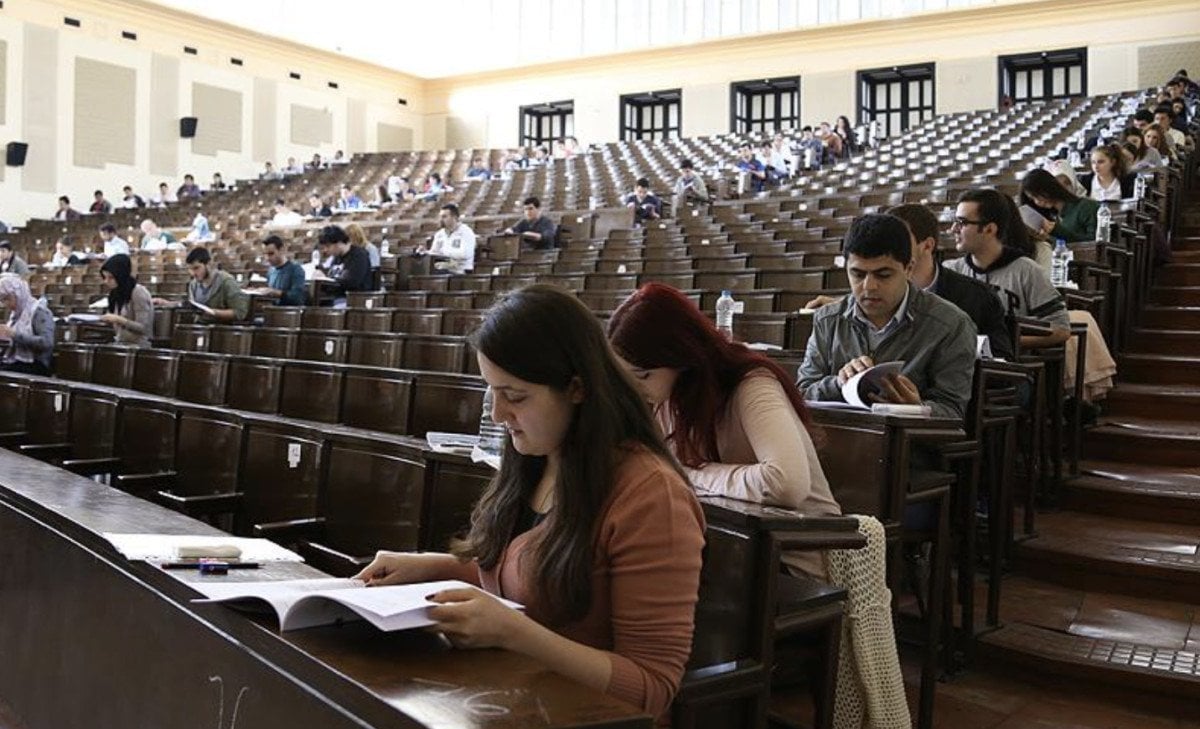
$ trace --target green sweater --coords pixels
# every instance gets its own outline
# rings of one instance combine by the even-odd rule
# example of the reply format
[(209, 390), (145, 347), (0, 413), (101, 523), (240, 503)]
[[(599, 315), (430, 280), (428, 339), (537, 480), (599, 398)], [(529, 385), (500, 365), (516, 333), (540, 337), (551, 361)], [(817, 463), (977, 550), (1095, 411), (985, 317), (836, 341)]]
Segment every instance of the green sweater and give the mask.
[(1074, 201), (1066, 204), (1060, 212), (1058, 221), (1049, 234), (1055, 238), (1060, 238), (1068, 242), (1089, 242), (1095, 240), (1097, 227), (1096, 218), (1100, 203), (1090, 198), (1082, 197)]
[(244, 320), (247, 316), (249, 309), (249, 298), (242, 290), (232, 275), (224, 271), (214, 271), (212, 275), (212, 281), (207, 301), (199, 297), (200, 283), (194, 280), (189, 282), (189, 297), (213, 309), (233, 309), (237, 321)]

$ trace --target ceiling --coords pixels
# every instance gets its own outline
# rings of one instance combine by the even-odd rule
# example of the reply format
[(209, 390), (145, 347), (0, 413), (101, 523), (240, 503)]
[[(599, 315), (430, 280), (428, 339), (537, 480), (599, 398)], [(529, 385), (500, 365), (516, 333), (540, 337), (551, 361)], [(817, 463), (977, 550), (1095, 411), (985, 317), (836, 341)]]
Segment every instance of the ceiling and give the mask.
[(438, 0), (434, 2), (410, 0), (152, 0), (158, 4), (426, 78), (437, 78), (505, 69), (547, 62), (829, 24), (941, 11), (1014, 0)]

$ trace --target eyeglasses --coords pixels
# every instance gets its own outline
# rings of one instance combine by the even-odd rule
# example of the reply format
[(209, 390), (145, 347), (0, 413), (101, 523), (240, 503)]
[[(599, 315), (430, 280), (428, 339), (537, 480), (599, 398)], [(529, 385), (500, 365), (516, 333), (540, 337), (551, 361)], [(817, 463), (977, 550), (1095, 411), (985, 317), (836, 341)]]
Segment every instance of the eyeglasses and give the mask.
[(988, 223), (985, 221), (970, 220), (962, 217), (956, 217), (952, 219), (951, 227), (964, 227), (970, 225), (982, 226)]

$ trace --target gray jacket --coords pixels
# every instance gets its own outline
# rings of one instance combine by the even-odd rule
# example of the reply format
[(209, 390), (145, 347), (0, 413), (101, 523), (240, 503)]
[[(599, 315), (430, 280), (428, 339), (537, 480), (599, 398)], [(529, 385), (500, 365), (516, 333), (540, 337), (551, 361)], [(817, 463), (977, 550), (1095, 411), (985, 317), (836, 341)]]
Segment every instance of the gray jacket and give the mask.
[(923, 403), (929, 405), (934, 417), (963, 418), (971, 395), (976, 356), (976, 327), (964, 312), (939, 297), (909, 285), (908, 303), (903, 322), (884, 339), (875, 350), (871, 351), (867, 325), (854, 317), (855, 300), (852, 295), (822, 308), (814, 315), (813, 330), (807, 345), (805, 361), (799, 369), (797, 383), (807, 399), (819, 401), (842, 401), (841, 388), (837, 378), (838, 371), (854, 358), (867, 355), (877, 363), (900, 360), (905, 362), (902, 373), (910, 379), (920, 391)]

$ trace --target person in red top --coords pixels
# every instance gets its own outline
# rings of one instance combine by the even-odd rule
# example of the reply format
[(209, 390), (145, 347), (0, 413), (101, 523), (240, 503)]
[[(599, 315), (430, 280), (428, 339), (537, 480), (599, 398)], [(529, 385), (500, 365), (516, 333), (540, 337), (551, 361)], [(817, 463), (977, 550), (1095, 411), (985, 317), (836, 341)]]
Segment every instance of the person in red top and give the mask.
[[(629, 702), (665, 723), (690, 653), (704, 542), (704, 517), (680, 467), (663, 443), (647, 406), (617, 362), (594, 315), (569, 292), (549, 285), (532, 285), (507, 295), (494, 305), (473, 337), (482, 376), (494, 393), (492, 419), (507, 429), (501, 468), (476, 505), (467, 536), (452, 546), (452, 554), (381, 552), (358, 576), (372, 586), (458, 578), (484, 588), (443, 591), (430, 598), (441, 605), (428, 611), (440, 631), (460, 648), (498, 647), (526, 654), (565, 676)], [(524, 604), (525, 613), (504, 607), (493, 594)]]

